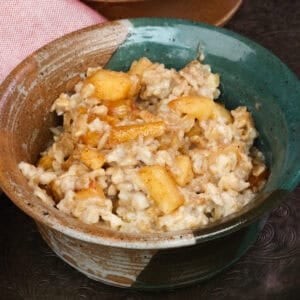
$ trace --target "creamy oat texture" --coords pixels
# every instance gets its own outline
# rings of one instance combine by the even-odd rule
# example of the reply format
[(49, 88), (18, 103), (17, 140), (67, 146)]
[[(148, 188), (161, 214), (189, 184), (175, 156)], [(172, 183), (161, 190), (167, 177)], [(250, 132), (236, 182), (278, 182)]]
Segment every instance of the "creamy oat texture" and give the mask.
[(163, 65), (143, 58), (133, 63), (128, 73), (115, 72), (96, 68), (87, 70), (87, 78), (76, 85), (74, 94), (61, 94), (51, 109), (63, 117), (63, 126), (52, 129), (54, 136), (53, 144), (42, 154), (37, 166), (22, 162), (18, 165), (34, 190), (34, 194), (48, 204), (89, 224), (101, 222), (112, 229), (130, 232), (146, 232), (171, 231), (204, 226), (239, 210), (253, 199), (256, 193), (263, 185), (266, 179), (266, 169), (262, 153), (252, 146), (257, 134), (251, 115), (244, 106), (229, 111), (213, 100), (219, 97), (219, 75), (212, 73), (209, 65), (205, 65), (198, 61), (192, 61), (181, 70), (168, 69)]

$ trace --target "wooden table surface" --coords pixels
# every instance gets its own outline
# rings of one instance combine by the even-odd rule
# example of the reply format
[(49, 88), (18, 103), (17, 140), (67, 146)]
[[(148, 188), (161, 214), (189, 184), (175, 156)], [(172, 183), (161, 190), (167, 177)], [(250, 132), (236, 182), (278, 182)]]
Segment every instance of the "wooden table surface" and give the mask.
[[(149, 293), (120, 289), (104, 285), (90, 280), (71, 268), (57, 257), (49, 248), (41, 238), (32, 220), (20, 211), (2, 194), (0, 198), (0, 299), (6, 300), (63, 299), (125, 299), (129, 300), (150, 299), (166, 300), (173, 299), (244, 299), (299, 299), (300, 291), (300, 187), (298, 187), (282, 205), (271, 213), (268, 221), (255, 244), (242, 259), (225, 272), (207, 282), (171, 292)], [(294, 0), (246, 0), (239, 11), (226, 27), (242, 34), (258, 42), (272, 51), (284, 61), (299, 77), (300, 71), (300, 1)]]

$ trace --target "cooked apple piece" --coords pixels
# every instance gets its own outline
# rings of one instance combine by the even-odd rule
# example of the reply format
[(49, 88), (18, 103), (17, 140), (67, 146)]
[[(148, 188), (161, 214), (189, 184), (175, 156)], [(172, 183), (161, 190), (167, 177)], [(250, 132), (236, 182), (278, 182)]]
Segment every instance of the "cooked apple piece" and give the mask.
[(119, 119), (113, 116), (106, 115), (106, 116), (101, 117), (100, 120), (101, 120), (108, 123), (108, 124), (112, 126), (116, 126), (120, 121)]
[(92, 131), (88, 131), (83, 135), (79, 139), (83, 144), (88, 145), (92, 147), (97, 147), (99, 141), (102, 136), (102, 133), (100, 132)]
[(121, 118), (121, 119), (126, 117), (131, 113), (132, 109), (134, 106), (133, 101), (130, 99), (122, 99), (124, 100), (112, 101), (104, 101), (103, 103), (108, 109), (108, 113), (109, 115), (117, 118)]
[(105, 101), (117, 101), (131, 97), (133, 85), (137, 84), (131, 80), (130, 75), (122, 72), (118, 72), (110, 70), (100, 69), (85, 80), (84, 84), (92, 83), (95, 88), (95, 92), (94, 90), (93, 96)]
[(183, 187), (184, 186), (192, 180), (194, 176), (192, 167), (192, 163), (188, 155), (179, 155), (177, 157), (176, 155), (175, 161), (176, 165), (179, 170), (179, 172), (178, 174), (174, 174), (173, 172), (173, 176), (177, 184)]
[(191, 138), (195, 136), (200, 136), (202, 134), (202, 130), (198, 123), (195, 123), (194, 125), (189, 132), (186, 133), (187, 136)]
[(128, 73), (130, 74), (134, 74), (139, 76), (143, 76), (142, 75), (146, 69), (152, 65), (152, 63), (148, 58), (144, 57), (143, 57), (138, 60), (133, 62)]
[(118, 126), (112, 128), (109, 140), (109, 145), (114, 145), (126, 142), (137, 138), (141, 135), (145, 137), (149, 136), (154, 137), (158, 137), (162, 135), (165, 131), (166, 127), (164, 122), (153, 122), (151, 123), (136, 124), (132, 125)]
[(87, 107), (81, 106), (80, 105), (77, 109), (78, 114), (86, 114), (88, 110)]
[(171, 174), (162, 166), (156, 165), (142, 167), (139, 171), (139, 175), (149, 195), (155, 202), (164, 214), (168, 214), (172, 212), (184, 203), (184, 198), (177, 186)]
[(137, 116), (139, 117), (146, 122), (155, 122), (162, 121), (162, 118), (158, 116), (153, 114), (150, 112), (146, 110), (141, 110), (137, 112)]
[(233, 120), (229, 110), (226, 109), (222, 104), (218, 103), (215, 102), (215, 106), (213, 110), (213, 118), (222, 118), (226, 121), (224, 122), (228, 124), (232, 123), (232, 119)]
[(129, 93), (128, 98), (135, 98), (138, 94), (140, 92), (141, 86), (140, 77), (137, 75), (130, 75), (129, 73), (131, 82), (132, 83), (131, 86)]
[(82, 149), (80, 153), (80, 159), (85, 165), (93, 170), (95, 170), (100, 169), (103, 165), (105, 161), (105, 156), (97, 151), (98, 150), (87, 148), (89, 147), (86, 147)]
[(186, 97), (181, 97), (173, 100), (168, 104), (171, 109), (182, 114), (186, 114), (195, 118), (199, 120), (200, 121), (209, 119), (212, 116), (215, 104), (213, 100), (209, 98), (198, 96), (184, 96)]
[(48, 189), (53, 198), (56, 203), (58, 203), (64, 196), (64, 195), (61, 189), (55, 180), (54, 180), (50, 182)]
[(89, 113), (91, 114), (88, 114), (87, 122), (89, 123), (93, 122), (97, 117), (98, 119), (98, 115), (94, 113)]
[(87, 118), (88, 123), (90, 123), (94, 121), (97, 118), (102, 121), (107, 122), (109, 125), (114, 126), (120, 121), (118, 118), (112, 116), (106, 115), (100, 115), (93, 113), (92, 113), (88, 115), (88, 120)]
[(50, 156), (47, 154), (43, 156), (42, 156), (38, 162), (38, 167), (40, 167), (44, 169), (44, 170), (51, 169), (52, 167), (52, 163), (54, 159), (54, 158)]
[(89, 188), (80, 190), (75, 193), (74, 199), (77, 200), (84, 200), (90, 198), (99, 198), (104, 199), (105, 197), (103, 190), (100, 185), (94, 182), (92, 183), (91, 183)]

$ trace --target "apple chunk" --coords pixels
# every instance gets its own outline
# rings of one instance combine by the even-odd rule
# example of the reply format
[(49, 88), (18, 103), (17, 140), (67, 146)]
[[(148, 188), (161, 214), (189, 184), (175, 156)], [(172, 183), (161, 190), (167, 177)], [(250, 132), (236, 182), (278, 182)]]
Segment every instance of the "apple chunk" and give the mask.
[(181, 97), (173, 100), (168, 103), (169, 107), (173, 110), (181, 114), (186, 114), (195, 118), (199, 120), (200, 121), (209, 119), (212, 116), (215, 105), (214, 101), (212, 99), (204, 97), (198, 96), (184, 96), (186, 97)]
[(105, 161), (105, 157), (101, 152), (100, 154), (97, 150), (86, 147), (82, 149), (80, 153), (80, 159), (85, 165), (93, 170), (95, 170), (100, 169), (103, 165)]
[(173, 174), (173, 176), (177, 184), (182, 187), (189, 183), (193, 178), (194, 176), (192, 167), (192, 163), (188, 155), (177, 155), (175, 159), (175, 163), (179, 171), (179, 173), (177, 174)]
[(149, 67), (153, 65), (153, 64), (148, 58), (144, 57), (142, 59), (141, 57), (138, 61), (134, 61), (131, 66), (129, 72), (130, 74), (134, 74), (140, 76), (142, 76), (145, 70)]
[(164, 122), (153, 122), (149, 123), (146, 123), (130, 125), (118, 126), (112, 128), (110, 137), (108, 143), (110, 145), (114, 145), (126, 142), (138, 138), (140, 135), (145, 137), (149, 136), (154, 137), (158, 137), (164, 134), (166, 126), (165, 126)]
[(133, 80), (132, 80), (130, 75), (126, 73), (113, 71), (109, 70), (101, 69), (86, 79), (84, 84), (92, 84), (95, 88), (93, 96), (98, 98), (104, 101), (117, 101), (133, 97), (136, 91), (135, 91), (137, 83)]
[(168, 214), (172, 212), (184, 203), (184, 198), (177, 186), (171, 174), (162, 166), (156, 165), (142, 167), (139, 171), (139, 175), (149, 195), (155, 202), (164, 214)]
[(219, 103), (215, 103), (215, 107), (213, 111), (213, 117), (217, 119), (220, 118), (224, 120), (226, 124), (231, 124), (233, 119), (232, 118), (230, 111), (226, 109), (223, 105)]
[(104, 199), (105, 197), (103, 190), (99, 184), (92, 182), (90, 185), (90, 187), (86, 189), (82, 189), (76, 192), (74, 198), (76, 200), (85, 200), (91, 198), (98, 198)]

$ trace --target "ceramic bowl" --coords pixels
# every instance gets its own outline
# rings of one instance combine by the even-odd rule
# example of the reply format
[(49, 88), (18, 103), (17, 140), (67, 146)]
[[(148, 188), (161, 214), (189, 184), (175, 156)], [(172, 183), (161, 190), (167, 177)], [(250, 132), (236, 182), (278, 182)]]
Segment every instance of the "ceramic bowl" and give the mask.
[[(45, 46), (26, 59), (9, 75), (0, 88), (0, 176), (1, 188), (19, 208), (34, 219), (43, 237), (56, 254), (72, 266), (93, 279), (117, 286), (144, 289), (160, 289), (184, 286), (213, 276), (238, 259), (256, 239), (266, 214), (298, 184), (300, 176), (300, 139), (300, 89), (298, 80), (279, 59), (257, 44), (230, 31), (194, 22), (171, 19), (133, 19), (112, 22), (87, 28), (67, 35)], [(126, 70), (134, 59), (145, 56), (154, 61), (164, 63), (168, 67), (180, 68), (199, 55), (200, 50), (206, 55), (206, 63), (211, 65), (214, 72), (220, 73), (222, 95), (220, 100), (230, 108), (240, 105), (246, 105), (252, 113), (260, 135), (258, 146), (265, 154), (270, 171), (270, 176), (266, 185), (253, 202), (238, 213), (202, 229), (167, 233), (138, 235), (122, 233), (106, 229), (100, 225), (86, 225), (54, 208), (47, 206), (34, 196), (27, 182), (18, 169), (18, 162), (23, 161), (36, 162), (40, 152), (44, 150), (51, 137), (49, 130), (57, 121), (54, 115), (49, 112), (52, 103), (61, 92), (71, 91), (83, 72), (89, 67), (100, 65), (117, 70)]]

